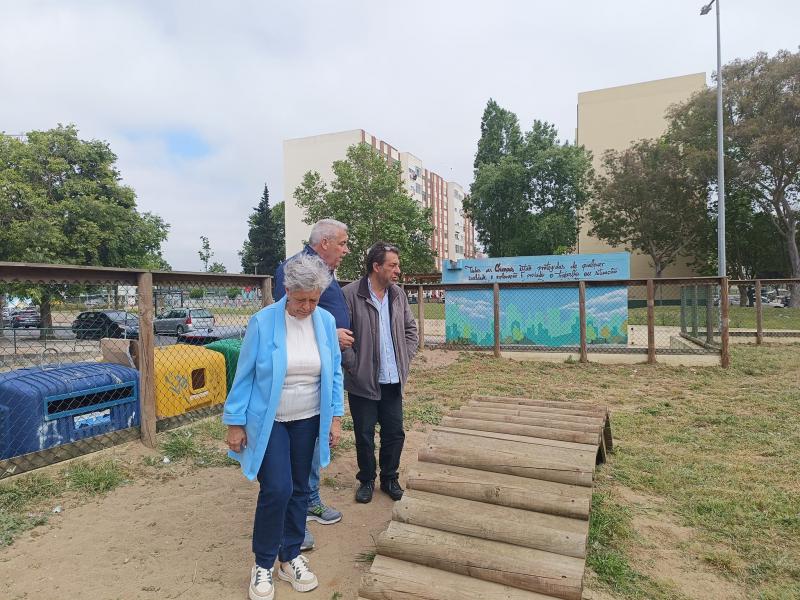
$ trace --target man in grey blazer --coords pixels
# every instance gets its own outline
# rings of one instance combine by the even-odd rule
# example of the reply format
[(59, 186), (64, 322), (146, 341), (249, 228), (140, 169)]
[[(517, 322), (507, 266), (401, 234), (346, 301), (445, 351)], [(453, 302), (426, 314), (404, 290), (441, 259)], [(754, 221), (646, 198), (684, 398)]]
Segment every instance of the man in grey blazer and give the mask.
[(418, 337), (417, 326), (404, 291), (397, 284), (400, 273), (400, 251), (395, 245), (379, 241), (369, 249), (366, 259), (366, 276), (344, 287), (343, 292), (350, 314), (354, 342), (351, 348), (343, 350), (342, 366), (354, 429), (358, 466), (357, 478), (360, 484), (355, 496), (356, 502), (367, 503), (372, 499), (376, 474), (375, 443), (375, 425), (380, 424), (380, 449), (378, 463), (380, 470), (380, 488), (394, 500), (398, 500), (404, 495), (397, 476), (404, 441), (402, 399), (411, 361), (417, 351)]

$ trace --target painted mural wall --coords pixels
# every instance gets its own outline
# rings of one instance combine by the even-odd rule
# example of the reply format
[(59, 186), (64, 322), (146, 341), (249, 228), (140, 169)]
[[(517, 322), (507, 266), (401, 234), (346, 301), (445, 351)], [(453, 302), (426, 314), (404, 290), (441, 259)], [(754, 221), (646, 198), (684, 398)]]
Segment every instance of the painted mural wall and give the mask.
[[(505, 345), (576, 346), (580, 343), (578, 287), (544, 287), (538, 288), (500, 289), (500, 342)], [(500, 283), (538, 281), (612, 280), (629, 278), (630, 254), (622, 253), (571, 255), (458, 260), (454, 268), (444, 268), (442, 276), (442, 283)], [(445, 306), (446, 342), (491, 347), (494, 343), (492, 290), (447, 291)], [(586, 288), (587, 340), (589, 344), (627, 345), (628, 298), (626, 286), (592, 286)]]

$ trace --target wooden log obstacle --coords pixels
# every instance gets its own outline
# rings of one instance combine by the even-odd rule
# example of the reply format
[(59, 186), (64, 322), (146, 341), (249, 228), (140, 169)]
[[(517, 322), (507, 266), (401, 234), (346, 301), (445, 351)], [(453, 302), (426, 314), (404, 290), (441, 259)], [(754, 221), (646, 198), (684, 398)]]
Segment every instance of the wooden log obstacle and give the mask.
[(604, 462), (613, 445), (608, 409), (597, 405), (480, 395), (444, 418), (440, 426), (434, 427), (408, 474), (405, 497), (394, 505), (391, 523), (378, 539), (376, 557), (359, 590), (359, 600), (581, 600), (595, 465)]

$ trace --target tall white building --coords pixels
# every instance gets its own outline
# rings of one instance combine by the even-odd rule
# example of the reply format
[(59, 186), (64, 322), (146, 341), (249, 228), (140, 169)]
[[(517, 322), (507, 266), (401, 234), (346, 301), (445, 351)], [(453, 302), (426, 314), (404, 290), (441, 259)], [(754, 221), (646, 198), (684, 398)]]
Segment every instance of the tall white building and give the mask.
[(297, 205), (293, 194), (308, 171), (318, 171), (323, 180), (330, 183), (333, 179), (332, 165), (334, 161), (346, 159), (347, 148), (355, 144), (368, 143), (387, 161), (401, 163), (401, 181), (408, 192), (422, 207), (431, 208), (434, 231), (430, 245), (435, 252), (437, 269), (441, 270), (443, 260), (475, 256), (473, 226), (463, 215), (463, 189), (457, 182), (447, 182), (436, 173), (426, 168), (422, 160), (409, 152), (401, 152), (393, 146), (361, 129), (346, 131), (294, 139), (284, 140), (284, 183), (286, 255), (290, 256), (300, 250), (310, 231), (310, 226), (303, 223), (304, 213)]

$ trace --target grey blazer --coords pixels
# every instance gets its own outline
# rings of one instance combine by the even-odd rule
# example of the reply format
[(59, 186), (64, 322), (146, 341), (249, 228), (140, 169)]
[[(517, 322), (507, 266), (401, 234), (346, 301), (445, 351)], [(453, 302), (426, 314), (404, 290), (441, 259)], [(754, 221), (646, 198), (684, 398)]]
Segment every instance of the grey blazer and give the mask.
[[(359, 396), (377, 401), (381, 398), (380, 387), (378, 381), (380, 366), (380, 348), (379, 313), (371, 300), (366, 276), (345, 286), (342, 291), (350, 314), (354, 341), (353, 347), (342, 352), (342, 364), (344, 372), (344, 386), (347, 391)], [(416, 353), (418, 345), (418, 336), (417, 325), (410, 308), (406, 295), (398, 285), (391, 285), (388, 289), (392, 340), (399, 374), (402, 394), (408, 376), (410, 363)]]

